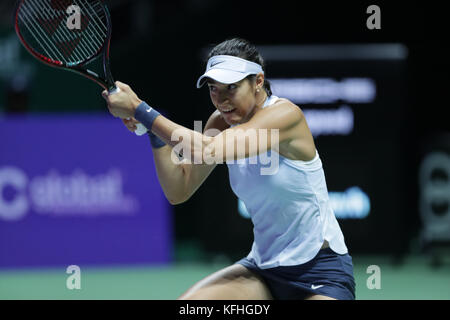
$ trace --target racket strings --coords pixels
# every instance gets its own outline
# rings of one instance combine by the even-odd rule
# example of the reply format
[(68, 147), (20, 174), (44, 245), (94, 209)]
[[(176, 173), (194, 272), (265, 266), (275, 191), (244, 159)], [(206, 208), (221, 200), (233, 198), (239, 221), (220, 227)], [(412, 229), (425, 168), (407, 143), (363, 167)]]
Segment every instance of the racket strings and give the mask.
[[(55, 47), (46, 34), (37, 23), (32, 23), (34, 22), (33, 18), (29, 12), (28, 13), (27, 7), (23, 4), (18, 14), (19, 29), (21, 29), (21, 34), (26, 38), (26, 42), (35, 50), (40, 53), (44, 52), (49, 59), (56, 60), (60, 60), (64, 61), (64, 57), (60, 55), (58, 49)], [(30, 41), (30, 37), (27, 37), (27, 34), (31, 35), (34, 41)]]
[[(98, 10), (94, 11), (94, 10), (86, 0), (84, 10), (88, 14), (89, 18), (93, 23), (87, 27), (89, 31), (85, 33), (92, 42), (97, 42), (98, 45), (102, 46), (105, 40), (108, 36), (108, 29), (105, 25), (102, 20), (106, 18), (102, 7)], [(103, 16), (103, 19), (99, 18)]]
[[(58, 40), (57, 46), (63, 50), (66, 56), (71, 56), (73, 52), (75, 58), (81, 61), (87, 57), (87, 56), (95, 54), (95, 51), (91, 52), (88, 52), (83, 49), (83, 47), (79, 46), (80, 39), (74, 35), (69, 32), (68, 28), (59, 28), (59, 24), (61, 24), (61, 21), (58, 21), (58, 23), (55, 27), (55, 35)], [(50, 9), (47, 7), (42, 7), (43, 15), (49, 19), (47, 21), (51, 22), (56, 19), (52, 19)], [(65, 7), (56, 7), (62, 11), (63, 11)], [(36, 4), (35, 0), (28, 0), (32, 3)], [(63, 3), (54, 1), (60, 5)]]
[(43, 0), (25, 0), (19, 9), (18, 16), (19, 21), (18, 26), (26, 42), (37, 52), (55, 61), (60, 61), (68, 65), (73, 64), (81, 63), (93, 57), (98, 54), (108, 38), (108, 31), (106, 14), (102, 4), (98, 1), (78, 0), (71, 1), (72, 5), (77, 5), (80, 9), (80, 16), (81, 28), (71, 30), (67, 27), (66, 22), (68, 18), (66, 14), (67, 6), (67, 1)]
[[(81, 61), (83, 54), (79, 51), (69, 47), (70, 40), (70, 36), (60, 31), (59, 25), (61, 24), (63, 16), (61, 13), (58, 17), (54, 12), (49, 12), (48, 8), (43, 5), (40, 9), (38, 4), (33, 0), (29, 0), (27, 3), (27, 7), (31, 11), (32, 9), (36, 16), (30, 17), (30, 21), (39, 27), (41, 26), (45, 29), (39, 28), (45, 32), (46, 38), (49, 42), (50, 40), (53, 44), (53, 48), (56, 48), (60, 58), (62, 57), (62, 61), (66, 63), (70, 61), (65, 59), (73, 53), (75, 58)], [(53, 37), (56, 41), (55, 42), (51, 41), (49, 37)], [(52, 31), (49, 35), (48, 31)], [(62, 28), (63, 30), (66, 28)]]
[[(81, 45), (79, 46), (81, 51), (84, 51), (84, 56), (82, 55), (83, 59), (88, 55), (95, 55), (100, 47), (102, 47), (104, 42), (107, 37), (107, 28), (101, 19), (105, 17), (105, 15), (102, 7), (96, 1), (95, 3), (98, 9), (95, 12), (92, 7), (88, 1), (73, 1), (73, 4), (78, 5), (80, 8), (82, 13), (81, 17), (82, 17), (81, 22), (85, 21), (87, 23), (85, 26), (81, 25), (81, 30), (87, 30), (84, 33), (85, 37), (81, 37)], [(68, 41), (70, 41), (70, 32), (68, 28), (62, 28), (65, 34)], [(59, 10), (65, 11), (66, 10), (63, 3), (59, 2)], [(89, 20), (93, 22), (93, 25), (89, 24)], [(87, 16), (83, 13), (87, 13)], [(75, 34), (78, 32), (75, 30)], [(100, 27), (99, 22), (101, 25)]]

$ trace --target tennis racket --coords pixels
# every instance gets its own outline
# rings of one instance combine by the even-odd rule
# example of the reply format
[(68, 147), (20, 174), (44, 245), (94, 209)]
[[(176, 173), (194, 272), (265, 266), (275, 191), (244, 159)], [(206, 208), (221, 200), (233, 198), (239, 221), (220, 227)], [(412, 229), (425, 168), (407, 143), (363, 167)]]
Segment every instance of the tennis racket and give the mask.
[[(119, 89), (115, 85), (111, 71), (109, 58), (111, 34), (111, 17), (103, 0), (18, 0), (14, 14), (15, 30), (21, 42), (27, 50), (31, 54), (40, 61), (50, 66), (74, 72), (95, 82), (111, 94), (117, 93)], [(102, 56), (104, 77), (86, 67), (86, 66)], [(144, 134), (148, 131), (143, 125), (139, 123), (135, 132), (138, 136)]]

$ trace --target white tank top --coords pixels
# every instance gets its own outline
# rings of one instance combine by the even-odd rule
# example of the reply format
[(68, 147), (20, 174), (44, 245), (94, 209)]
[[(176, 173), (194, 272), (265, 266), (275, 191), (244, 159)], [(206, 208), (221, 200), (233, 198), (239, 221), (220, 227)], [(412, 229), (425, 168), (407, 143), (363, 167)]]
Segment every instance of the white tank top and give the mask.
[[(305, 263), (314, 258), (323, 244), (324, 240), (328, 241), (331, 249), (340, 255), (348, 252), (343, 235), (330, 204), (322, 163), (316, 149), (316, 156), (310, 161), (291, 160), (284, 157), (272, 149), (263, 154), (227, 163), (231, 187), (234, 192), (244, 203), (251, 217), (254, 228), (254, 241), (248, 258), (253, 259), (258, 266), (263, 269), (281, 266), (291, 266)], [(267, 164), (267, 159), (272, 159), (272, 153), (278, 157), (278, 169), (275, 174), (261, 174), (261, 169), (273, 166), (273, 164)], [(272, 105), (279, 97), (272, 96), (265, 101), (263, 108)]]

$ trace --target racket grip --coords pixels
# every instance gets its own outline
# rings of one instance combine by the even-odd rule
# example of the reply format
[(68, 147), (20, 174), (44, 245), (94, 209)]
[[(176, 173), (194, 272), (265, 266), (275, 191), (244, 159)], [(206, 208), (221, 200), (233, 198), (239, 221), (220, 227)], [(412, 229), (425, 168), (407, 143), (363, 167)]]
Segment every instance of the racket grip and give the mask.
[(108, 94), (110, 95), (120, 92), (120, 88), (119, 87), (115, 87), (112, 89), (108, 90)]

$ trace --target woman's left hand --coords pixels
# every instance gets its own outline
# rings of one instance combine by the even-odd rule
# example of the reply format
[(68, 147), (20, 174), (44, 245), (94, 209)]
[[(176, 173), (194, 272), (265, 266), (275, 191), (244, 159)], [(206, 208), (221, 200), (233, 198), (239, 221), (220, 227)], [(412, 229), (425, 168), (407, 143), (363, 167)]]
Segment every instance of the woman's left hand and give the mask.
[(118, 81), (115, 83), (119, 91), (110, 95), (106, 90), (102, 92), (103, 98), (107, 101), (109, 112), (115, 117), (125, 119), (134, 117), (136, 109), (142, 101), (137, 96), (129, 86)]

